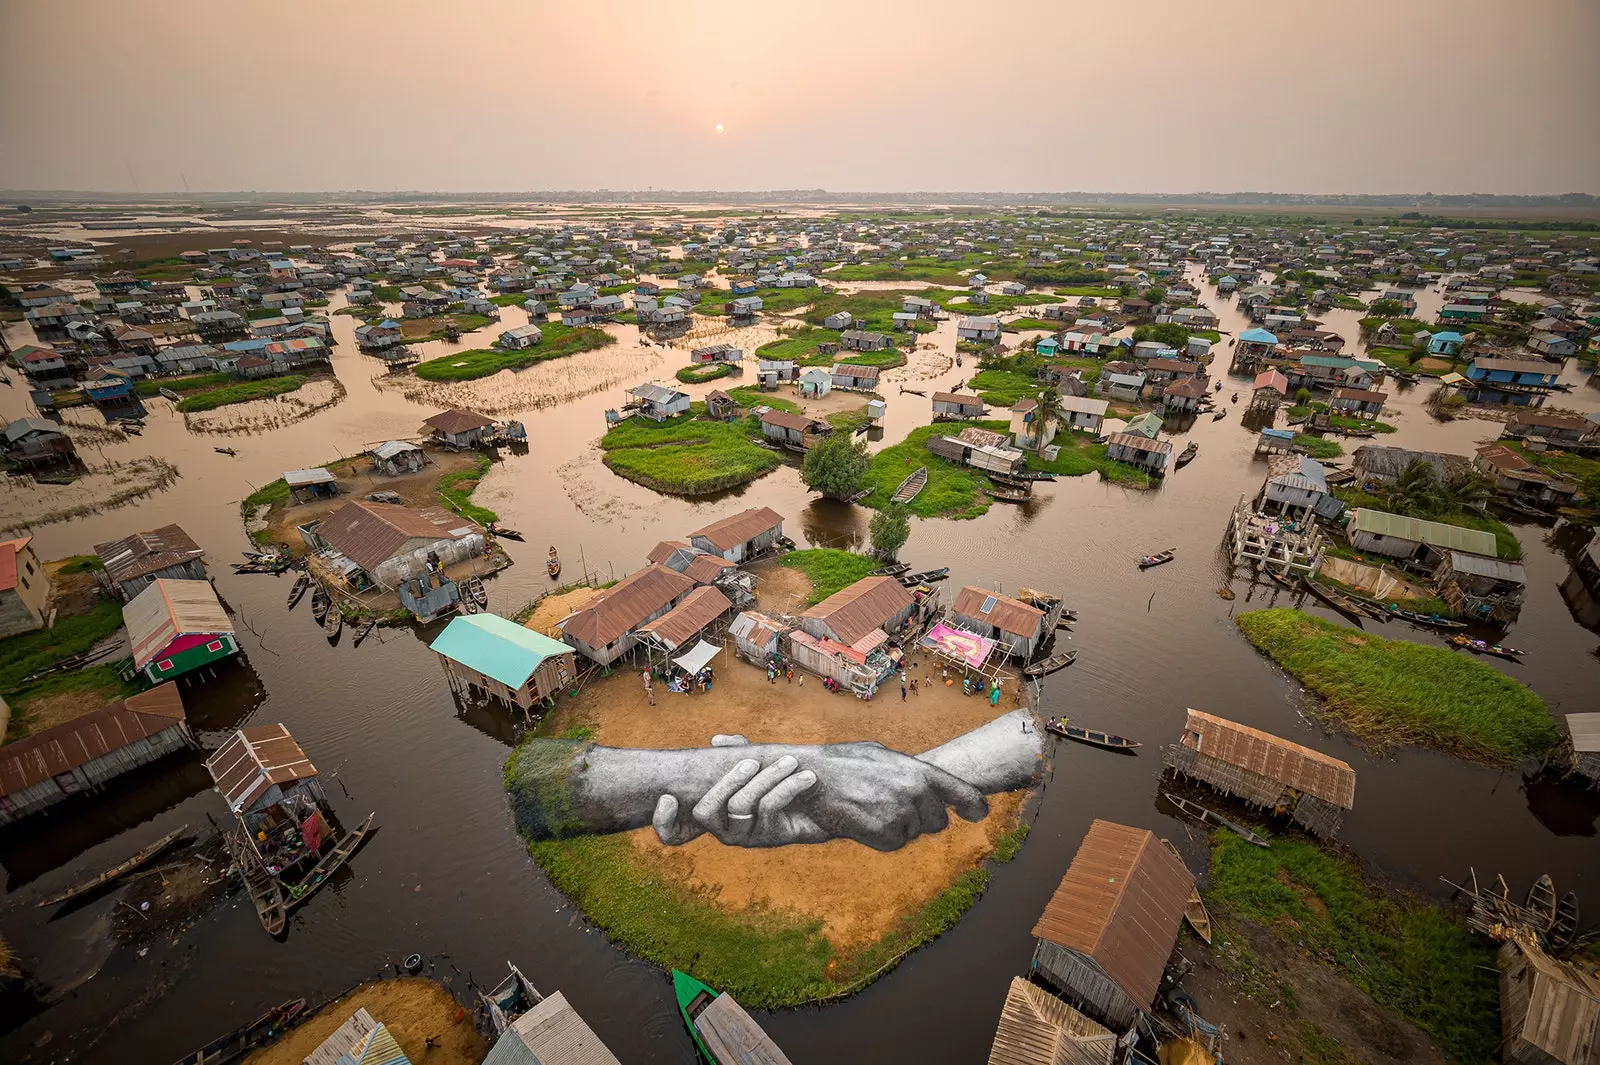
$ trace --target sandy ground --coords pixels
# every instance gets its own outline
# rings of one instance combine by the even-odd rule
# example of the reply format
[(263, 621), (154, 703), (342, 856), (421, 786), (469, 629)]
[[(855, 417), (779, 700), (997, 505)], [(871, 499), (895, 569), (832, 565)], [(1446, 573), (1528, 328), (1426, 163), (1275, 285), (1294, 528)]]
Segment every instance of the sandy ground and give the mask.
[(813, 398), (800, 397), (797, 387), (787, 385), (772, 394), (799, 405), (807, 416), (822, 418), (831, 413), (863, 410), (870, 399), (876, 397), (876, 393), (870, 395), (858, 392), (840, 391), (831, 391), (824, 396)]
[[(439, 984), (424, 978), (403, 978), (364, 984), (347, 996), (328, 1005), (273, 1045), (258, 1050), (245, 1059), (246, 1065), (297, 1065), (360, 1008), (366, 1008), (373, 1019), (386, 1025), (410, 1061), (427, 1065), (479, 1065), (489, 1050), (488, 1042), (474, 1029), (470, 1011), (466, 1011)], [(426, 1040), (431, 1037), (438, 1045), (427, 1049)]]
[(417, 472), (391, 477), (374, 471), (369, 460), (363, 457), (331, 467), (338, 481), (340, 494), (334, 498), (289, 505), (268, 515), (267, 524), (274, 542), (287, 543), (297, 550), (303, 549), (304, 544), (297, 530), (299, 526), (313, 520), (327, 517), (351, 500), (360, 500), (373, 491), (391, 491), (400, 495), (409, 506), (420, 508), (440, 506), (436, 490), (439, 479), (446, 474), (472, 467), (476, 459), (476, 452), (456, 452), (445, 450), (428, 450), (429, 464)]
[(561, 637), (556, 624), (569, 615), (583, 608), (599, 594), (601, 590), (584, 586), (575, 588), (563, 594), (544, 597), (524, 623), (526, 627), (556, 639)]
[(757, 610), (764, 613), (794, 615), (803, 611), (812, 588), (809, 578), (800, 569), (774, 565), (762, 567), (757, 573), (758, 581), (756, 586)]
[[(825, 743), (873, 739), (896, 751), (919, 753), (964, 733), (1014, 708), (1009, 694), (993, 709), (984, 698), (964, 697), (959, 686), (935, 688), (901, 702), (897, 685), (869, 702), (827, 692), (815, 677), (768, 684), (764, 672), (724, 652), (712, 663), (717, 676), (711, 694), (676, 695), (657, 687), (657, 706), (649, 707), (637, 674), (625, 672), (587, 687), (575, 702), (565, 704), (553, 726), (558, 731), (579, 723), (594, 726), (597, 741), (610, 746), (650, 748), (703, 747), (718, 733), (739, 733), (754, 742)], [(967, 823), (954, 815), (944, 833), (921, 836), (896, 852), (879, 852), (849, 840), (770, 849), (729, 848), (707, 835), (667, 853), (686, 882), (717, 896), (729, 907), (763, 906), (792, 909), (820, 919), (835, 946), (864, 943), (881, 937), (900, 917), (921, 907), (988, 853), (997, 838), (1016, 826), (1025, 792), (990, 797), (990, 813), (982, 823)], [(659, 854), (663, 849), (651, 828), (628, 834), (635, 847)], [(924, 656), (915, 669), (918, 675), (938, 673)]]
[[(1186, 931), (1180, 946), (1196, 967), (1184, 980), (1183, 989), (1195, 999), (1200, 1015), (1211, 1023), (1225, 1025), (1229, 1036), (1223, 1052), (1230, 1065), (1274, 1065), (1326, 1059), (1312, 1056), (1302, 1042), (1305, 1026), (1314, 1026), (1345, 1049), (1347, 1063), (1418, 1065), (1444, 1065), (1447, 1059), (1426, 1034), (1411, 1023), (1378, 1007), (1367, 995), (1260, 927), (1232, 920), (1218, 929), (1210, 949)], [(1293, 1005), (1287, 1001), (1282, 985), (1293, 989)]]

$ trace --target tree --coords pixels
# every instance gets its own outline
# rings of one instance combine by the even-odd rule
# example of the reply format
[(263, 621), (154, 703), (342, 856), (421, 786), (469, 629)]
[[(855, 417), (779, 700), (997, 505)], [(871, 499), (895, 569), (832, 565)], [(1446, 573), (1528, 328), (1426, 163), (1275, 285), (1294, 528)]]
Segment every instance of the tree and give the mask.
[(1153, 306), (1158, 305), (1165, 301), (1167, 293), (1166, 288), (1159, 286), (1154, 286), (1145, 290), (1142, 297)]
[(1394, 485), (1390, 486), (1386, 494), (1386, 506), (1394, 513), (1417, 517), (1425, 517), (1439, 513), (1445, 509), (1433, 466), (1426, 460), (1419, 459), (1411, 462), (1398, 476)]
[(860, 491), (871, 462), (864, 440), (860, 440), (850, 434), (836, 434), (820, 442), (807, 452), (801, 470), (802, 479), (809, 488), (835, 499), (848, 499)]
[(1301, 406), (1305, 406), (1309, 404), (1313, 397), (1312, 390), (1302, 387), (1296, 391), (1295, 396), (1296, 405)]
[(1463, 470), (1447, 479), (1440, 489), (1439, 494), (1446, 510), (1482, 509), (1495, 493), (1496, 485), (1485, 474), (1471, 468)]
[(1174, 322), (1138, 326), (1134, 331), (1132, 340), (1136, 343), (1148, 340), (1160, 343), (1167, 347), (1179, 350), (1185, 349), (1191, 331), (1184, 326)]
[(1034, 416), (1034, 431), (1035, 449), (1041, 452), (1048, 442), (1049, 426), (1060, 423), (1062, 413), (1061, 394), (1053, 387), (1042, 391), (1037, 395)]
[(1404, 308), (1399, 300), (1391, 299), (1380, 299), (1369, 305), (1369, 312), (1372, 316), (1383, 317), (1401, 317), (1404, 313)]
[(876, 512), (869, 522), (869, 535), (873, 553), (892, 561), (909, 537), (910, 525), (909, 511), (902, 504), (890, 503), (883, 509)]

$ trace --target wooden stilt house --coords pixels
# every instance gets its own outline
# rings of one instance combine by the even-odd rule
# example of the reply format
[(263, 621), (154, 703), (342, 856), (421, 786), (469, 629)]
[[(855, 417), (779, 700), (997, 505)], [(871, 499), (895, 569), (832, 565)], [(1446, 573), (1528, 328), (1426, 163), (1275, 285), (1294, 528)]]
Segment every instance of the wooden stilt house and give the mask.
[(1163, 749), (1164, 763), (1175, 771), (1252, 805), (1285, 815), (1314, 835), (1327, 838), (1337, 833), (1344, 811), (1352, 808), (1356, 773), (1348, 763), (1254, 728), (1190, 708), (1181, 740)]

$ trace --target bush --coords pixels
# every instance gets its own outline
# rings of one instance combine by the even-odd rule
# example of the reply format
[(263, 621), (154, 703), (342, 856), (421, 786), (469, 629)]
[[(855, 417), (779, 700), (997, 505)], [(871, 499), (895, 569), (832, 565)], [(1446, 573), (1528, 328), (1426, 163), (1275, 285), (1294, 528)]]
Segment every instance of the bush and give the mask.
[(892, 503), (874, 514), (869, 524), (869, 535), (873, 552), (884, 558), (893, 560), (909, 538), (910, 522), (908, 511), (901, 505)]
[(835, 499), (848, 499), (861, 491), (866, 473), (871, 464), (865, 443), (851, 435), (837, 433), (814, 446), (806, 453), (800, 476), (808, 488)]

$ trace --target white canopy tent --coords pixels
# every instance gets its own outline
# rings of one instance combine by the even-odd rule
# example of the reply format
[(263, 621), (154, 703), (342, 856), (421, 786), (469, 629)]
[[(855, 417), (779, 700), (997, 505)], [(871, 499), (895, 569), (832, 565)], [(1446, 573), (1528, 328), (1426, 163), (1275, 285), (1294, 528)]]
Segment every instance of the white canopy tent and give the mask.
[(684, 654), (673, 659), (674, 663), (691, 675), (699, 673), (721, 650), (719, 646), (708, 642), (702, 639), (698, 641), (693, 648)]

